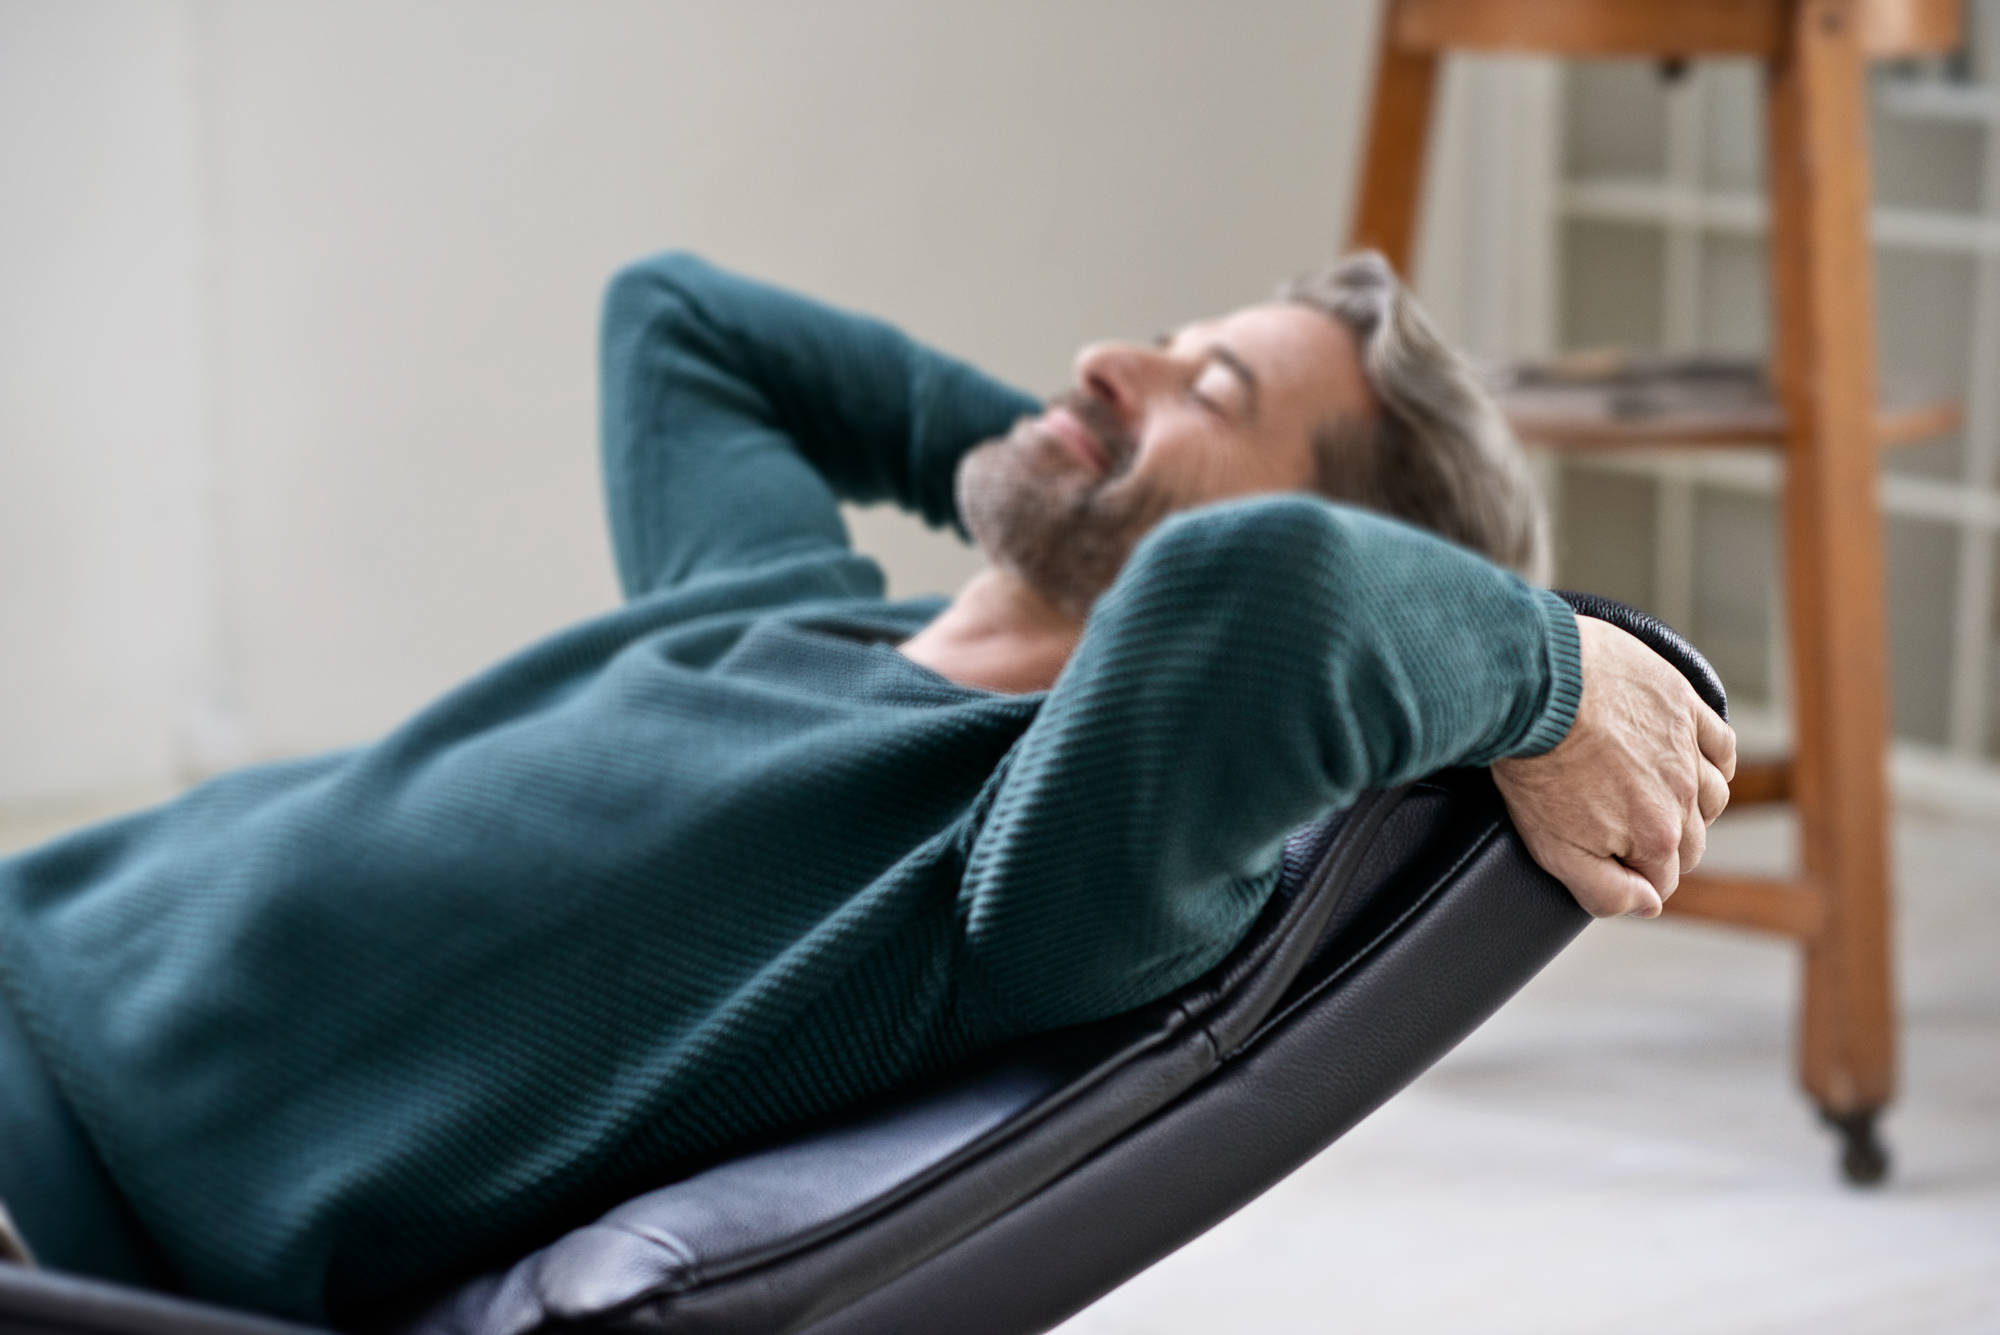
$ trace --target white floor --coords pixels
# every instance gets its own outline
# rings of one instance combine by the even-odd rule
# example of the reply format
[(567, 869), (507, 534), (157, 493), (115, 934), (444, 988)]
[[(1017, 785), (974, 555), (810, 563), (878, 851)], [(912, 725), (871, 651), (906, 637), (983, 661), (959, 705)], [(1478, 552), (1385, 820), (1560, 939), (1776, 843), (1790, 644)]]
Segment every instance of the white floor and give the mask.
[[(1597, 924), (1495, 1019), (1384, 1109), (1252, 1206), (1064, 1325), (1064, 1335), (1172, 1335), (1176, 1332), (1449, 1332), (1453, 1335), (1598, 1335), (1614, 1331), (1712, 1335), (2000, 1335), (2000, 825), (1905, 812), (1896, 825), (1904, 1092), (1884, 1126), (1896, 1166), (1885, 1188), (1856, 1192), (1837, 1180), (1834, 1145), (1792, 1083), (1790, 1038), (1797, 960), (1785, 945), (1708, 926), (1618, 921)], [(1709, 865), (1774, 870), (1786, 866), (1791, 832), (1783, 815), (1730, 815), (1716, 828)], [(0, 818), (0, 850), (30, 844), (101, 810), (74, 809)]]
[[(1904, 1008), (1902, 1095), (1883, 1125), (1896, 1166), (1886, 1187), (1858, 1192), (1837, 1180), (1834, 1144), (1792, 1082), (1791, 1030), (1796, 953), (1780, 944), (1709, 926), (1619, 921), (1597, 924), (1493, 1021), (1384, 1109), (1252, 1206), (1064, 1325), (1064, 1335), (1170, 1335), (1174, 1332), (1432, 1332), (1555, 1335), (1613, 1332), (1995, 1335), (2000, 1323), (2000, 827), (1911, 813), (1898, 820), (1900, 992)], [(1741, 814), (1717, 825), (1710, 866), (1784, 867), (1791, 833), (1783, 815)]]

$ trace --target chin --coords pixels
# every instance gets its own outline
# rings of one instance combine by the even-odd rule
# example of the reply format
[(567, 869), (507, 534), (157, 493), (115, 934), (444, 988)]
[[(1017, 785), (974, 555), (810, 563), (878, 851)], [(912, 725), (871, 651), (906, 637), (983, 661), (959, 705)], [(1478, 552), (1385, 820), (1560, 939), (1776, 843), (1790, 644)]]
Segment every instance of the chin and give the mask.
[(1117, 576), (1138, 540), (1170, 509), (1166, 499), (1133, 478), (1101, 478), (1088, 471), (1058, 442), (1022, 423), (1006, 436), (979, 445), (965, 455), (955, 477), (955, 495), (961, 522), (991, 564), (1023, 582), (1064, 613), (1082, 619)]

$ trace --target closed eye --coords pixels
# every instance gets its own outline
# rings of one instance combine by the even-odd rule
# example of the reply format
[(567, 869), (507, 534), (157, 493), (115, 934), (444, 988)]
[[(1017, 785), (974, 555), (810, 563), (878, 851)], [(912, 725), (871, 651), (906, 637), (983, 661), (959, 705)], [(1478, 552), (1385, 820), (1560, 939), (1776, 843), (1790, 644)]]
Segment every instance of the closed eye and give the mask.
[(1230, 364), (1212, 354), (1189, 386), (1189, 396), (1208, 411), (1232, 420), (1242, 416), (1248, 391), (1245, 383)]
[(1243, 400), (1241, 415), (1247, 420), (1254, 421), (1258, 412), (1260, 392), (1259, 380), (1254, 370), (1229, 348), (1217, 343), (1208, 350), (1209, 361), (1202, 374), (1202, 379), (1217, 371), (1229, 376), (1233, 385), (1233, 393), (1240, 394)]
[[(1226, 345), (1216, 343), (1203, 350), (1203, 363), (1188, 391), (1189, 397), (1208, 410), (1226, 417), (1240, 417), (1247, 421), (1254, 421), (1258, 412), (1260, 383), (1255, 371)], [(1176, 336), (1171, 333), (1160, 333), (1153, 341), (1154, 346), (1170, 351)], [(1217, 379), (1218, 373), (1228, 378), (1226, 383)]]

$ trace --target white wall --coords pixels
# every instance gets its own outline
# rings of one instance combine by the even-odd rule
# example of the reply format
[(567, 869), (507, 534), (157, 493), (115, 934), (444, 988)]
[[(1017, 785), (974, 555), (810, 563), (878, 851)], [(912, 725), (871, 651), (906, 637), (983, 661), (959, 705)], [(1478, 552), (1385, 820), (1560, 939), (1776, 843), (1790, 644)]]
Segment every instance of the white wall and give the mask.
[(166, 773), (175, 762), (176, 731), (198, 686), (201, 654), (201, 356), (197, 216), (185, 22), (176, 5), (0, 1), (0, 800), (83, 789)]
[[(1062, 383), (1071, 349), (1092, 336), (1136, 333), (1261, 295), (1282, 273), (1329, 256), (1342, 230), (1376, 7), (1371, 0), (1044, 0), (986, 5), (887, 0), (308, 2), (0, 3), (0, 508), (0, 801), (151, 782), (233, 761), (368, 738), (485, 662), (614, 599), (594, 472), (593, 332), (602, 280), (624, 259), (671, 244), (867, 309), (1040, 391)], [(955, 543), (870, 512), (856, 538), (885, 556), (896, 592), (954, 588), (974, 565)]]

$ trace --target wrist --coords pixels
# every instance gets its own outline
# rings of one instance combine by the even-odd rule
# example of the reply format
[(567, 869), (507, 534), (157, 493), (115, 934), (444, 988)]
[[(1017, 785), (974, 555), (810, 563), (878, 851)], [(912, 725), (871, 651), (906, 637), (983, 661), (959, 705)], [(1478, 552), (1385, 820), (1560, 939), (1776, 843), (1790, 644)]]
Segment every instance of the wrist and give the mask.
[(1538, 710), (1524, 735), (1505, 753), (1511, 758), (1524, 758), (1543, 754), (1557, 746), (1570, 731), (1582, 698), (1583, 686), (1581, 643), (1576, 614), (1558, 595), (1538, 588), (1533, 592), (1542, 623), (1545, 660), (1545, 680)]

